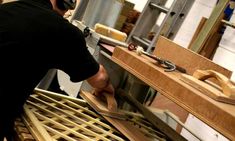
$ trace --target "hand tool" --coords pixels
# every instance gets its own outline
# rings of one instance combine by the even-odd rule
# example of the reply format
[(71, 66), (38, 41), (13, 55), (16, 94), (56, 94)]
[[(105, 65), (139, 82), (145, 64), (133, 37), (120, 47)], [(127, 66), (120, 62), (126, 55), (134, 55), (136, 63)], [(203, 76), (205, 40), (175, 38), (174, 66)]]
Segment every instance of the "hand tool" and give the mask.
[(138, 55), (144, 54), (145, 55), (155, 60), (164, 68), (165, 68), (166, 73), (167, 72), (171, 72), (177, 70), (183, 73), (186, 73), (186, 70), (185, 69), (181, 67), (176, 65), (173, 63), (169, 61), (156, 56), (150, 54), (144, 51), (142, 47), (138, 46), (133, 43), (130, 43), (128, 46), (128, 50), (133, 51), (131, 50), (136, 50)]
[(124, 100), (136, 108), (152, 125), (158, 129), (167, 136), (167, 140), (178, 141), (185, 141), (187, 140), (183, 137), (173, 129), (170, 127), (164, 122), (160, 119), (153, 113), (148, 109), (141, 104), (135, 99), (129, 95), (124, 92), (124, 90), (120, 89), (118, 89), (116, 93), (119, 96)]

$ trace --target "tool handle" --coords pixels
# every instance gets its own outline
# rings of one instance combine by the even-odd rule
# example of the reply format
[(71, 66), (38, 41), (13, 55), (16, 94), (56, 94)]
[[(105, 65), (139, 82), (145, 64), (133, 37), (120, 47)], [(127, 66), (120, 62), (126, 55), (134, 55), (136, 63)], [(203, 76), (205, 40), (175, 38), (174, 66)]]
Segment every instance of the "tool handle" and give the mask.
[(205, 81), (207, 79), (211, 78), (215, 78), (219, 83), (221, 87), (224, 94), (230, 97), (234, 97), (235, 99), (235, 87), (231, 81), (225, 76), (224, 75), (213, 70), (196, 70), (193, 75), (193, 76), (199, 80)]

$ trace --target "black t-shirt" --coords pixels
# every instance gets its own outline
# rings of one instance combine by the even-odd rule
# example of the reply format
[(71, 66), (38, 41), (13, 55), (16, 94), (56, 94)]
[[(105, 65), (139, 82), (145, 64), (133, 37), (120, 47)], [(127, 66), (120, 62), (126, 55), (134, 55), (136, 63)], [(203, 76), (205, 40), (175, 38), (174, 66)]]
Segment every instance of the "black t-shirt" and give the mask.
[(99, 69), (99, 65), (91, 55), (87, 49), (83, 33), (76, 27), (71, 24), (65, 19), (52, 10), (52, 6), (49, 0), (22, 0), (0, 5), (0, 110), (8, 114), (16, 115), (15, 114), (23, 104), (28, 96), (50, 68), (60, 69), (67, 73), (71, 78), (71, 80), (77, 82), (85, 79), (97, 73)]

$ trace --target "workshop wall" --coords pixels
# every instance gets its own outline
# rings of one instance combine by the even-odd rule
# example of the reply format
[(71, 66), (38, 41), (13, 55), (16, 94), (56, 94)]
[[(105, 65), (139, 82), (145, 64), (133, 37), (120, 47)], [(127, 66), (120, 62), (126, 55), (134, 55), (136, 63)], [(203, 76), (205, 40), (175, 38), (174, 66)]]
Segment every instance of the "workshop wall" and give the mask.
[[(186, 48), (187, 48), (193, 36), (200, 21), (202, 17), (204, 17), (208, 18), (210, 15), (215, 5), (217, 0), (206, 0), (208, 1), (200, 0), (196, 0), (194, 4), (188, 14), (186, 18), (178, 32), (174, 40), (176, 43)], [(234, 49), (235, 43), (235, 31), (232, 27), (227, 27), (225, 31), (224, 35), (223, 35), (216, 52), (212, 60), (216, 63), (234, 72), (234, 70), (235, 72), (235, 63), (232, 61), (235, 60), (235, 47)], [(230, 21), (235, 23), (235, 18), (234, 13)], [(235, 81), (235, 73), (233, 73), (232, 77), (231, 78), (232, 81)]]

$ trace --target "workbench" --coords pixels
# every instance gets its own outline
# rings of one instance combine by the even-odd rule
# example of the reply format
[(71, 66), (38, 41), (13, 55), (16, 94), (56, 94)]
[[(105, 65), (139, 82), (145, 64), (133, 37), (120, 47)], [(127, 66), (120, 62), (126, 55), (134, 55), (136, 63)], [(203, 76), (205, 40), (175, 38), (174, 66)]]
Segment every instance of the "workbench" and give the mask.
[(126, 48), (120, 47), (116, 47), (113, 53), (112, 58), (113, 61), (138, 78), (174, 102), (213, 128), (222, 134), (226, 137), (232, 140), (235, 140), (235, 106), (215, 101), (189, 85), (180, 80), (181, 73), (177, 72), (165, 72), (163, 68), (157, 66), (155, 60), (152, 59), (146, 56), (139, 56), (134, 52), (130, 51)]

